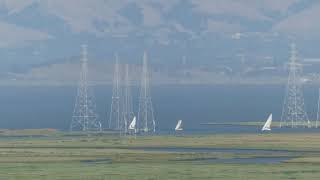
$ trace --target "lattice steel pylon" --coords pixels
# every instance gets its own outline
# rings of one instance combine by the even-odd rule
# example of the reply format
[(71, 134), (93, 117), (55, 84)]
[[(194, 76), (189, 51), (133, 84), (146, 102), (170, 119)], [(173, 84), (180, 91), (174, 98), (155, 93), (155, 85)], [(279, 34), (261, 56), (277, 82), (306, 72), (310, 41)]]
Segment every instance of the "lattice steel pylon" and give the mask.
[(296, 49), (295, 44), (291, 44), (291, 57), (289, 65), (289, 75), (286, 90), (282, 113), (280, 125), (280, 127), (293, 127), (291, 128), (300, 127), (310, 127), (311, 125), (307, 114), (305, 110), (305, 105), (303, 95), (301, 74), (302, 70), (302, 65), (298, 63), (298, 58)]
[(88, 78), (87, 80), (88, 73), (87, 60), (88, 62), (87, 53), (87, 46), (83, 44), (82, 49), (82, 54), (81, 67), (80, 78), (74, 110), (71, 123), (70, 126), (70, 130), (73, 131), (77, 130), (84, 131), (100, 131), (102, 130), (101, 123), (102, 122), (98, 121), (98, 116), (95, 111), (96, 111), (96, 105), (94, 100), (94, 96), (92, 91), (88, 84)]
[(143, 60), (142, 73), (140, 89), (139, 105), (138, 118), (137, 127), (138, 125), (138, 130), (142, 132), (153, 132), (153, 134), (156, 130), (156, 123), (155, 121), (153, 107), (151, 98), (150, 87), (150, 75), (148, 69), (148, 61), (147, 54), (148, 53), (144, 52)]
[(120, 130), (120, 121), (121, 115), (120, 106), (121, 102), (120, 95), (121, 97), (120, 78), (120, 68), (119, 63), (118, 56), (119, 55), (115, 54), (115, 62), (114, 69), (113, 86), (113, 90), (111, 107), (109, 119), (109, 129)]
[(129, 124), (132, 120), (134, 116), (132, 100), (131, 89), (131, 82), (129, 74), (129, 65), (127, 64), (126, 63), (125, 68), (124, 81), (121, 99), (121, 109), (120, 128), (120, 135), (126, 135), (128, 132), (128, 126)]

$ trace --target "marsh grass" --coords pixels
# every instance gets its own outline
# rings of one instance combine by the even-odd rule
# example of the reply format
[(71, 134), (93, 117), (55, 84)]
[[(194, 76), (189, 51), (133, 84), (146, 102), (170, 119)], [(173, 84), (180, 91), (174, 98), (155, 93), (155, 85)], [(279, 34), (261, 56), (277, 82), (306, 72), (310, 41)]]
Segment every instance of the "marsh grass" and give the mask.
[[(113, 180), (132, 179), (142, 180), (161, 179), (222, 179), (226, 180), (241, 179), (257, 179), (261, 180), (268, 179), (319, 179), (320, 173), (320, 147), (319, 134), (315, 133), (281, 134), (235, 134), (188, 136), (139, 136), (135, 139), (130, 137), (120, 137), (106, 133), (89, 135), (80, 133), (76, 135), (57, 131), (51, 132), (31, 130), (33, 131), (7, 132), (0, 136), (0, 179), (21, 179), (25, 180), (44, 179), (109, 179)], [(286, 150), (280, 153), (269, 154), (263, 153), (210, 152), (180, 152), (146, 151), (142, 148), (136, 149), (130, 149), (136, 147), (149, 147), (214, 148), (247, 149)], [(280, 163), (272, 164), (246, 163), (247, 164), (200, 161), (204, 159), (253, 158), (255, 157), (291, 157), (292, 159)], [(18, 134), (24, 137), (7, 138), (7, 134)], [(43, 137), (33, 137), (32, 134), (43, 134)], [(24, 133), (29, 134), (26, 138)]]

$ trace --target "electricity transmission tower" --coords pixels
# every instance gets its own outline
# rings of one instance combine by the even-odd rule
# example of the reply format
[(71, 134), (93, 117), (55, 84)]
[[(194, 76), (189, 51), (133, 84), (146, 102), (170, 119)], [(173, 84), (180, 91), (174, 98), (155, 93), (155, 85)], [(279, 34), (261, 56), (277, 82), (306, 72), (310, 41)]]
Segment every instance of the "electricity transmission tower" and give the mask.
[(122, 110), (120, 122), (120, 134), (122, 134), (126, 135), (128, 132), (128, 126), (129, 124), (132, 120), (134, 116), (133, 109), (131, 91), (131, 84), (129, 74), (129, 66), (127, 63), (125, 66), (125, 71), (124, 82), (122, 99), (121, 104), (122, 104), (121, 109)]
[(282, 114), (281, 118), (280, 127), (310, 127), (311, 125), (307, 114), (305, 110), (304, 97), (303, 99), (302, 82), (301, 77), (300, 75), (302, 71), (302, 65), (297, 62), (298, 60), (295, 44), (291, 44), (291, 59), (289, 65), (289, 74), (284, 101)]
[(139, 102), (138, 121), (138, 127), (139, 131), (146, 132), (155, 132), (156, 127), (154, 115), (152, 102), (151, 99), (149, 79), (150, 73), (149, 75), (148, 68), (148, 63), (147, 54), (148, 53), (144, 52), (143, 60), (142, 73), (141, 83), (140, 92)]
[(95, 111), (96, 105), (95, 105), (93, 93), (89, 87), (87, 77), (88, 73), (87, 60), (88, 62), (87, 55), (87, 46), (83, 44), (82, 49), (82, 54), (81, 67), (80, 78), (75, 105), (71, 123), (70, 128), (71, 131), (77, 130), (86, 131), (101, 131), (101, 124)]
[(115, 55), (116, 61), (114, 67), (114, 72), (113, 87), (113, 91), (111, 107), (110, 115), (109, 120), (109, 129), (113, 129), (118, 130), (120, 129), (120, 117), (121, 119), (120, 112), (120, 98), (121, 94), (120, 87), (120, 70), (119, 65), (118, 56), (117, 54)]

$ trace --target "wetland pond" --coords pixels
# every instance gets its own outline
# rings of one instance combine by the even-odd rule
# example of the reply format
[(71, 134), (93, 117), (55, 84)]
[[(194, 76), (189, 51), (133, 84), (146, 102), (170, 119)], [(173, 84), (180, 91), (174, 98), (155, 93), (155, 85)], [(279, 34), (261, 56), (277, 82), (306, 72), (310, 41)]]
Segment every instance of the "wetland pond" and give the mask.
[(284, 162), (292, 159), (298, 157), (293, 155), (296, 151), (280, 150), (276, 150), (254, 149), (248, 149), (226, 148), (197, 148), (175, 147), (135, 147), (127, 149), (138, 150), (159, 152), (178, 153), (225, 153), (232, 154), (238, 156), (245, 155), (243, 156), (254, 155), (251, 157), (247, 157), (217, 158), (197, 158), (189, 159), (173, 160), (176, 161), (180, 161), (210, 163), (231, 163), (240, 164), (244, 163), (253, 164), (271, 164)]

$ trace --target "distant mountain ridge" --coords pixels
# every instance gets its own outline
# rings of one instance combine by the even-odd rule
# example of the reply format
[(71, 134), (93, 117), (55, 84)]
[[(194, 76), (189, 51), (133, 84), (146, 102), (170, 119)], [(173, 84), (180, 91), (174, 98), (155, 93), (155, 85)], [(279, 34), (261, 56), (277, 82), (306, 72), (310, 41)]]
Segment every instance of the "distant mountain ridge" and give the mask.
[(232, 59), (239, 58), (239, 53), (251, 56), (272, 56), (283, 62), (287, 59), (288, 51), (288, 44), (294, 40), (297, 44), (302, 55), (318, 57), (320, 53), (314, 48), (314, 44), (320, 37), (318, 33), (319, 27), (317, 19), (320, 6), (320, 2), (309, 0), (240, 0), (236, 1), (232, 0), (130, 0), (115, 1), (95, 0), (24, 0), (0, 0), (0, 53), (1, 63), (0, 72), (12, 72), (12, 69), (40, 64), (45, 64), (53, 59), (61, 59), (78, 56), (81, 44), (88, 44), (91, 55), (97, 57), (94, 59), (104, 59), (111, 64), (113, 55), (116, 51), (127, 61), (137, 63), (146, 48), (154, 58), (155, 62), (161, 62), (165, 64), (176, 63), (183, 56), (187, 56), (190, 61), (195, 64), (204, 64), (208, 62), (217, 61), (218, 57), (226, 57)]

